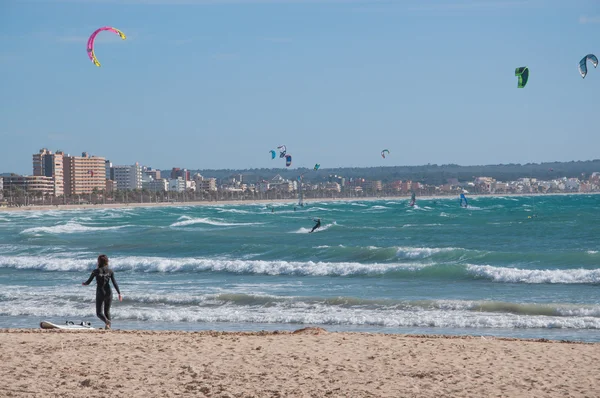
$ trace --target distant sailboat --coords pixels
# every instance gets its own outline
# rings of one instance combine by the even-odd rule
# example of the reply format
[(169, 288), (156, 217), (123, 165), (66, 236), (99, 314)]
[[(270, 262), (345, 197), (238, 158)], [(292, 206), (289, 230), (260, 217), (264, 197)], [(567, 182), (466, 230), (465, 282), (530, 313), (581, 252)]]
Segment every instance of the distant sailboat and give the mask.
[(464, 194), (460, 194), (460, 206), (464, 208), (466, 208), (468, 207), (468, 203), (467, 199)]
[(414, 207), (416, 203), (416, 197), (414, 192), (412, 192), (411, 199), (411, 200), (409, 204), (410, 207)]
[(532, 215), (530, 215), (529, 214), (528, 219), (536, 218), (538, 216), (534, 213), (536, 212), (535, 207), (535, 195), (533, 195), (532, 198)]
[(302, 182), (302, 177), (304, 176), (299, 176), (298, 179), (298, 205), (301, 207), (305, 206), (304, 205), (303, 195)]

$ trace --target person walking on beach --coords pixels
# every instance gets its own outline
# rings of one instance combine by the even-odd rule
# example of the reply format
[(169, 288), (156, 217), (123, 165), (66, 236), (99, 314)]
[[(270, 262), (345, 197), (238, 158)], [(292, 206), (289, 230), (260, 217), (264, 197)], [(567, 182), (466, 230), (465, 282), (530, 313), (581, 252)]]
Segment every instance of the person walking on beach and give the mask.
[(96, 297), (96, 315), (106, 324), (105, 329), (111, 329), (111, 322), (110, 309), (112, 302), (112, 292), (109, 281), (111, 281), (117, 292), (119, 301), (122, 301), (122, 296), (114, 276), (114, 271), (108, 267), (108, 257), (102, 253), (97, 260), (97, 268), (93, 270), (88, 280), (82, 283), (82, 285), (89, 285), (95, 277), (97, 282)]

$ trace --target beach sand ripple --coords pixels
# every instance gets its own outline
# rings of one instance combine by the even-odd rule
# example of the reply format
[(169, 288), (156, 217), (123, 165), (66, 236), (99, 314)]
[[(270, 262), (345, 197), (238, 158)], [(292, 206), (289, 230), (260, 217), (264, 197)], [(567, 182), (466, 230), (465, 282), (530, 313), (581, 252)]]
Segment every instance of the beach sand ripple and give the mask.
[(0, 390), (5, 397), (51, 396), (70, 397), (176, 397), (180, 396), (232, 398), (271, 397), (589, 397), (598, 396), (600, 389), (600, 344), (566, 343), (544, 340), (523, 340), (503, 338), (386, 335), (358, 333), (330, 333), (320, 328), (307, 328), (292, 332), (201, 332), (97, 331), (80, 332), (6, 329), (0, 331)]

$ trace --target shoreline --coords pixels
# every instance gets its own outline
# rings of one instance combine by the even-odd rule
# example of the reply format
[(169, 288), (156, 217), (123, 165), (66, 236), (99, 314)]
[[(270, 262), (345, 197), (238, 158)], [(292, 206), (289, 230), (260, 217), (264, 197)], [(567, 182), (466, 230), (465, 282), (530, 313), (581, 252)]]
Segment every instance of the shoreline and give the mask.
[[(0, 207), (0, 212), (5, 212), (65, 210), (120, 209), (124, 208), (169, 207), (204, 206), (234, 205), (285, 204), (296, 204), (298, 199), (254, 199), (251, 200), (198, 201), (180, 202), (148, 202), (95, 204), (95, 205), (86, 204), (54, 205), (39, 205), (19, 207)], [(351, 202), (374, 201), (396, 201), (409, 200), (411, 196), (393, 196), (350, 198), (305, 198), (304, 203), (327, 202)], [(571, 193), (552, 193), (548, 194), (536, 193), (504, 194), (477, 194), (466, 196), (469, 200), (473, 199), (507, 197), (525, 197), (583, 195), (598, 195), (600, 192), (575, 192)], [(458, 198), (453, 195), (428, 195), (424, 196), (417, 196), (417, 200), (454, 200)]]
[[(21, 397), (57, 395), (63, 397), (103, 397), (188, 396), (230, 398), (285, 397), (456, 397), (488, 396), (533, 397), (595, 396), (600, 389), (600, 382), (596, 375), (600, 369), (600, 343), (588, 343), (471, 336), (393, 335), (327, 331), (319, 327), (283, 332), (243, 332), (93, 331), (79, 332), (46, 330), (0, 329), (0, 385), (7, 397)], [(98, 344), (103, 344), (102, 355), (97, 355)]]

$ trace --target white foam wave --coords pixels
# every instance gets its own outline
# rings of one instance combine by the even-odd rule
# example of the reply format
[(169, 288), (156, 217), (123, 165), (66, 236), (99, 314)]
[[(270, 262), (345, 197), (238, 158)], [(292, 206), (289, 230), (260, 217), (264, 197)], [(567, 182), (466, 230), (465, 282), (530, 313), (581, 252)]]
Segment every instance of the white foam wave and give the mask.
[[(130, 270), (146, 272), (210, 271), (217, 272), (246, 273), (274, 275), (329, 276), (342, 276), (358, 274), (381, 274), (391, 270), (401, 269), (410, 271), (425, 267), (425, 265), (384, 263), (364, 264), (353, 262), (302, 262), (254, 260), (191, 258), (171, 258), (126, 256), (126, 257), (111, 257), (111, 267), (117, 270)], [(95, 264), (95, 258), (84, 259), (55, 257), (16, 256), (0, 256), (0, 268), (35, 269), (50, 271), (74, 271), (91, 270)]]
[(403, 228), (416, 227), (423, 227), (438, 226), (442, 226), (442, 224), (438, 223), (430, 223), (426, 224), (405, 224), (401, 227)]
[(22, 231), (21, 234), (37, 234), (41, 233), (54, 234), (71, 234), (75, 233), (96, 232), (103, 231), (116, 230), (127, 227), (129, 227), (132, 225), (110, 226), (106, 227), (92, 226), (87, 226), (74, 222), (70, 221), (65, 224), (60, 224), (52, 226), (46, 226), (29, 228)]
[[(328, 229), (333, 226), (338, 224), (336, 222), (332, 222), (334, 223), (324, 225), (317, 229), (312, 232), (314, 233), (321, 232)], [(312, 227), (310, 228), (301, 227), (301, 228), (297, 230), (292, 232), (293, 233), (310, 233), (310, 232), (312, 229)]]
[(90, 269), (96, 264), (96, 259), (92, 257), (89, 259), (67, 258), (54, 256), (46, 256), (42, 257), (32, 256), (0, 256), (0, 268), (30, 269), (50, 271), (81, 271)]
[(461, 251), (465, 249), (457, 248), (438, 248), (416, 247), (398, 247), (396, 253), (397, 257), (409, 259), (423, 258), (427, 258), (439, 253), (457, 251)]
[(383, 210), (390, 209), (390, 207), (380, 205), (376, 205), (371, 207), (367, 210)]
[(221, 213), (226, 213), (245, 214), (250, 214), (251, 212), (244, 210), (232, 208), (221, 208), (217, 210)]
[(197, 224), (204, 224), (216, 226), (232, 226), (255, 225), (260, 225), (264, 223), (239, 223), (229, 222), (221, 220), (217, 220), (209, 218), (194, 218), (187, 216), (183, 216), (178, 219), (181, 220), (169, 225), (172, 227), (180, 227), (192, 225)]
[(467, 265), (467, 270), (471, 273), (477, 276), (487, 278), (497, 282), (512, 283), (528, 283), (535, 284), (548, 283), (557, 284), (555, 283), (571, 284), (600, 283), (600, 269), (595, 269), (591, 270), (583, 269), (551, 270), (531, 270), (512, 268), (497, 267), (486, 265)]
[[(471, 329), (499, 328), (522, 329), (542, 328), (581, 329), (600, 329), (600, 318), (590, 317), (529, 316), (511, 314), (462, 311), (450, 312), (442, 310), (382, 310), (374, 311), (367, 309), (299, 303), (270, 306), (251, 305), (247, 306), (237, 306), (225, 305), (213, 307), (208, 306), (184, 306), (170, 305), (157, 307), (149, 305), (141, 306), (122, 303), (115, 313), (115, 323), (124, 320), (163, 322), (214, 323), (218, 322), (235, 323), (259, 323), (330, 325), (356, 325), (390, 327), (464, 328)], [(69, 303), (48, 305), (38, 305), (33, 302), (17, 304), (3, 307), (0, 314), (14, 316), (88, 318), (96, 320), (92, 301), (88, 305), (76, 307)]]

